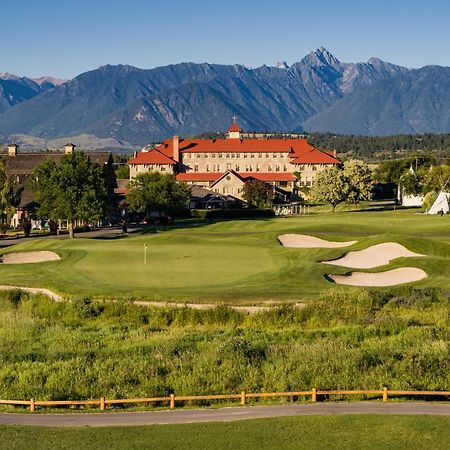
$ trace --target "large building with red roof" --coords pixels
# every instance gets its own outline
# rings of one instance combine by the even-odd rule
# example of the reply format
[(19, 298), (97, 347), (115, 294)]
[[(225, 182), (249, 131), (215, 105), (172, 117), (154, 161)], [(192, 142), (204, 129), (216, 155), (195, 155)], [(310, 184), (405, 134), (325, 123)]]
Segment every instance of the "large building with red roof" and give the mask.
[(207, 187), (219, 193), (241, 198), (242, 187), (247, 179), (258, 179), (285, 190), (292, 191), (296, 182), (301, 186), (311, 187), (317, 174), (327, 166), (340, 164), (334, 152), (324, 152), (310, 145), (306, 139), (241, 139), (241, 128), (234, 122), (229, 129), (227, 139), (181, 139), (176, 136), (165, 141), (154, 149), (144, 149), (128, 162), (130, 169), (130, 180), (138, 174), (150, 171), (176, 174), (178, 180), (189, 184)]

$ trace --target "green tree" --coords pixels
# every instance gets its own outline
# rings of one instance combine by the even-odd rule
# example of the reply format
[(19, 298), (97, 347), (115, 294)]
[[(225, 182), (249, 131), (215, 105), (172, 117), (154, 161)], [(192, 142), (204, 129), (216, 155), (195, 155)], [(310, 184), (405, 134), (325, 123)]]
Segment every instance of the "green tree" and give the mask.
[(340, 168), (332, 166), (333, 167), (328, 167), (319, 173), (311, 190), (311, 196), (314, 201), (327, 203), (331, 203), (334, 212), (337, 205), (348, 199), (348, 181), (343, 172)]
[(355, 205), (362, 201), (372, 199), (372, 176), (371, 171), (367, 164), (361, 160), (350, 160), (344, 163), (343, 175), (347, 178), (348, 186), (348, 195), (347, 200), (351, 203)]
[(429, 169), (423, 173), (423, 193), (427, 193), (433, 191), (438, 193), (442, 190), (443, 191), (449, 188), (450, 184), (450, 165), (449, 164), (441, 166), (434, 166)]
[(420, 176), (416, 173), (410, 170), (408, 170), (401, 176), (399, 184), (400, 184), (401, 188), (403, 194), (418, 196), (422, 191), (422, 182)]
[(186, 183), (177, 181), (174, 175), (170, 174), (163, 174), (156, 172), (148, 172), (136, 176), (130, 183), (129, 192), (127, 195), (127, 201), (131, 210), (136, 212), (145, 213), (147, 217), (151, 211), (166, 212), (185, 208), (190, 197), (190, 190)]
[(260, 208), (270, 207), (272, 203), (273, 196), (273, 192), (272, 188), (269, 184), (262, 181), (254, 179), (250, 179), (244, 183), (242, 197), (247, 202), (249, 206), (254, 206)]
[(100, 165), (91, 161), (88, 155), (82, 152), (76, 152), (62, 157), (60, 163), (56, 164), (53, 160), (46, 160), (37, 167), (31, 179), (31, 185), (38, 203), (38, 216), (45, 219), (60, 220), (67, 220), (70, 238), (74, 238), (74, 226), (76, 221), (93, 221), (103, 219), (107, 214), (108, 209), (107, 184), (104, 173)]
[(20, 195), (17, 190), (17, 183), (14, 178), (7, 178), (6, 172), (4, 164), (0, 164), (0, 220), (2, 229), (6, 229), (9, 225), (15, 213), (20, 201)]

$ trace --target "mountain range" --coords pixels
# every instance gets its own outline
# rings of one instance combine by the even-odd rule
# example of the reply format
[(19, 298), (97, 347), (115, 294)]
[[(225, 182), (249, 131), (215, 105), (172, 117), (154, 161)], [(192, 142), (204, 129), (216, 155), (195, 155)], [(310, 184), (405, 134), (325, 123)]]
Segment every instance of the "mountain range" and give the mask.
[(372, 58), (365, 63), (343, 63), (322, 47), (290, 66), (283, 62), (276, 65), (248, 68), (241, 65), (230, 65), (182, 63), (153, 69), (141, 69), (126, 65), (104, 66), (82, 74), (71, 80), (60, 80), (49, 77), (33, 79), (0, 73), (0, 134), (3, 138), (42, 144), (69, 137), (76, 143), (76, 138), (82, 136), (83, 145), (131, 147), (161, 140), (173, 134), (184, 136), (199, 134), (207, 131), (228, 129), (232, 115), (237, 115), (242, 129), (249, 131), (324, 131), (355, 134), (387, 134), (450, 131), (450, 68), (431, 66), (413, 70)]

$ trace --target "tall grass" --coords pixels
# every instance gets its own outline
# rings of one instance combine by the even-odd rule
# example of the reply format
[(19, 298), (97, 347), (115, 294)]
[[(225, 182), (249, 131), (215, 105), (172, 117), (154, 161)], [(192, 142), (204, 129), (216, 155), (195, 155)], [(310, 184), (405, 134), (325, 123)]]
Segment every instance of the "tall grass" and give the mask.
[(323, 389), (377, 388), (450, 390), (450, 293), (435, 289), (418, 290), (399, 287), (388, 292), (348, 291), (330, 291), (317, 301), (301, 309), (285, 305), (254, 315), (242, 314), (222, 305), (210, 310), (154, 308), (123, 303), (102, 303), (85, 298), (67, 303), (55, 303), (43, 296), (33, 296), (16, 291), (0, 293), (0, 398), (79, 399), (105, 397), (111, 398), (167, 395), (173, 392), (180, 394), (203, 394), (254, 391), (305, 390), (313, 386)]

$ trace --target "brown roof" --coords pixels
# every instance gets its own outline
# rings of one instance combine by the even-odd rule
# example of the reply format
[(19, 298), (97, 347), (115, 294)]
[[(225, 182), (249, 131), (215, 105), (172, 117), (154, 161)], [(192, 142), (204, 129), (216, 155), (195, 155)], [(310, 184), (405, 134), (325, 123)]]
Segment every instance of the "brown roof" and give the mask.
[[(58, 163), (64, 154), (63, 152), (44, 152), (40, 153), (34, 152), (36, 153), (18, 153), (17, 156), (11, 156), (6, 159), (6, 172), (8, 176), (17, 175), (30, 175), (41, 162), (50, 159)], [(101, 164), (106, 164), (110, 161), (111, 155), (109, 152), (85, 152), (92, 160)]]

